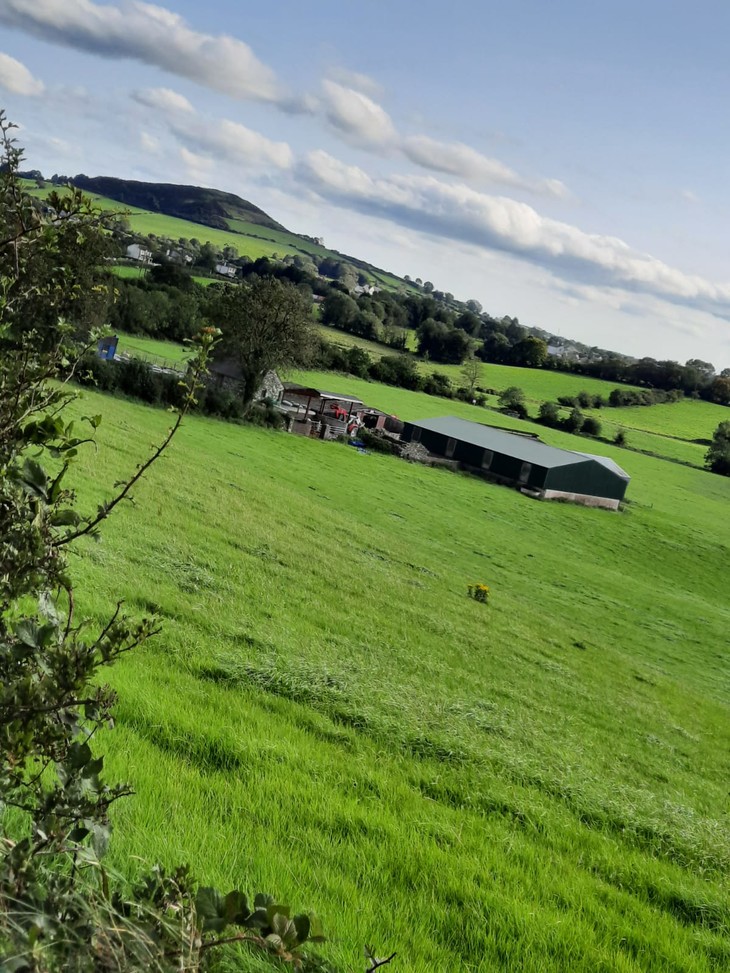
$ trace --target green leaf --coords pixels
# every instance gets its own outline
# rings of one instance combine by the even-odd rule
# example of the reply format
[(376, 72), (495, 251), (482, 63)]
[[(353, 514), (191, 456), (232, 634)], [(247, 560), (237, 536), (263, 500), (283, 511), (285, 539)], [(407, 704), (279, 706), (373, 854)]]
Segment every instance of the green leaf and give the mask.
[(276, 915), (281, 915), (288, 919), (289, 919), (291, 910), (289, 906), (286, 905), (272, 904), (267, 905), (267, 913), (269, 920), (273, 925), (273, 921)]
[(274, 933), (265, 936), (265, 940), (267, 944), (273, 951), (278, 952), (282, 951), (283, 947), (283, 943), (281, 937)]
[(254, 902), (254, 906), (256, 909), (261, 908), (266, 908), (274, 902), (274, 897), (263, 893), (258, 893), (255, 897)]
[(226, 895), (225, 900), (226, 919), (228, 923), (233, 924), (241, 925), (248, 919), (251, 914), (248, 903), (247, 896), (238, 890), (232, 890)]
[(319, 917), (314, 913), (310, 912), (308, 917), (310, 921), (310, 927), (308, 939), (311, 942), (319, 943), (320, 942), (325, 942), (326, 940), (322, 923)]
[(226, 915), (226, 903), (224, 897), (213, 887), (201, 887), (198, 891), (196, 898), (196, 908), (202, 931), (222, 931), (227, 924)]
[(69, 748), (68, 752), (69, 756), (66, 762), (71, 769), (75, 770), (79, 770), (87, 766), (92, 758), (92, 753), (88, 743), (73, 743)]
[(47, 488), (48, 480), (45, 472), (38, 462), (32, 459), (26, 459), (18, 478), (20, 482), (28, 492), (45, 499), (47, 494)]
[(298, 914), (293, 917), (292, 923), (296, 930), (298, 944), (306, 942), (309, 939), (311, 926), (311, 921), (309, 916), (305, 914)]
[(81, 522), (81, 517), (72, 508), (67, 508), (55, 512), (50, 519), (52, 526), (76, 526)]
[(243, 924), (248, 928), (252, 928), (262, 930), (269, 927), (269, 919), (267, 910), (263, 908), (259, 908), (254, 911), (245, 921)]

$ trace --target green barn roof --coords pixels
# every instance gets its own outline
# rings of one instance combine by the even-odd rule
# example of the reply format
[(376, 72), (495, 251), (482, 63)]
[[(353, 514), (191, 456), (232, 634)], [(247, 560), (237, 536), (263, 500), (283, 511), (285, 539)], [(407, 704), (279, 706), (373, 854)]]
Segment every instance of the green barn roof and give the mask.
[(607, 457), (587, 453), (570, 451), (550, 446), (535, 438), (517, 434), (455, 417), (440, 417), (408, 423), (414, 426), (505, 455), (545, 468), (574, 465), (590, 461), (598, 462), (616, 475), (629, 480), (629, 475), (617, 464)]

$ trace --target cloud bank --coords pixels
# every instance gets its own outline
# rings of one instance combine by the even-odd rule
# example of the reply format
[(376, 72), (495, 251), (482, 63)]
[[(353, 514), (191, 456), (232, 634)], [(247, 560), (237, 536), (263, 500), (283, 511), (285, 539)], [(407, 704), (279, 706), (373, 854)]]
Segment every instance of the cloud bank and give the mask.
[(261, 62), (245, 42), (227, 35), (211, 35), (193, 30), (181, 16), (160, 6), (135, 0), (123, 0), (118, 4), (104, 5), (88, 0), (0, 0), (0, 23), (23, 30), (45, 41), (108, 57), (140, 61), (237, 98), (274, 102), (283, 97), (273, 70)]
[(585, 232), (575, 226), (540, 215), (533, 207), (509, 198), (485, 194), (463, 184), (447, 183), (430, 176), (402, 175), (374, 178), (358, 167), (345, 164), (322, 150), (308, 153), (298, 168), (299, 177), (321, 196), (358, 211), (380, 216), (410, 228), (513, 255), (545, 267), (564, 279), (601, 286), (619, 287), (730, 318), (730, 284), (721, 285), (676, 269), (651, 256), (635, 250), (619, 238)]
[(19, 61), (5, 53), (0, 53), (0, 87), (14, 94), (25, 96), (40, 96), (45, 90), (45, 86), (42, 81), (34, 77), (27, 67)]

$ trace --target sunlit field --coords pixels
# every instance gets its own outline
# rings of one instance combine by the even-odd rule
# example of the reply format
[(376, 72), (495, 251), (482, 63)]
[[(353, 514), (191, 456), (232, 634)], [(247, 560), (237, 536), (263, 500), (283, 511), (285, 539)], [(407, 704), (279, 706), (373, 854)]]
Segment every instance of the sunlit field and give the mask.
[[(265, 890), (322, 916), (331, 941), (323, 950), (348, 969), (359, 969), (365, 941), (397, 953), (400, 970), (647, 971), (725, 971), (730, 965), (727, 790), (730, 736), (727, 577), (730, 479), (597, 443), (632, 474), (627, 510), (617, 513), (532, 501), (507, 488), (330, 443), (194, 417), (97, 543), (87, 544), (75, 566), (82, 609), (102, 619), (120, 597), (131, 612), (159, 614), (163, 633), (108, 673), (119, 695), (116, 729), (101, 740), (111, 775), (132, 780), (137, 795), (117, 807), (113, 861), (131, 875), (139, 861), (189, 862), (203, 882)], [(83, 502), (93, 507), (160, 437), (171, 420), (165, 412), (84, 391), (78, 413), (104, 413), (99, 451), (87, 453), (75, 476)], [(389, 396), (408, 417), (447, 411), (433, 398), (363, 382), (386, 409)], [(466, 597), (468, 583), (488, 583), (492, 600), (485, 606)], [(574, 446), (576, 437), (544, 430), (548, 442)], [(359, 390), (355, 382), (329, 374), (326, 386)], [(448, 402), (454, 414), (485, 411)]]

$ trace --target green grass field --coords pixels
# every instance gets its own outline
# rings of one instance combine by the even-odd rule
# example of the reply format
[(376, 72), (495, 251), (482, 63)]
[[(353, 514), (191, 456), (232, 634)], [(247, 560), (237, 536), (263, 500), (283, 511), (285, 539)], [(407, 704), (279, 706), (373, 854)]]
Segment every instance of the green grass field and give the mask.
[(190, 353), (187, 346), (172, 342), (154, 339), (144, 336), (119, 334), (118, 354), (127, 354), (134, 357), (162, 362), (178, 364), (184, 362)]
[[(602, 424), (602, 437), (613, 439), (620, 428), (626, 430), (628, 444), (632, 449), (703, 468), (706, 448), (689, 440), (710, 437), (719, 422), (728, 417), (724, 407), (687, 399), (679, 403), (663, 406), (592, 410)], [(393, 388), (327, 372), (308, 372), (288, 375), (293, 380), (305, 380), (321, 387), (361, 397), (367, 404), (407, 418), (424, 418), (448, 414), (501, 426), (538, 431), (535, 426), (459, 402)], [(527, 395), (531, 413), (536, 415), (541, 391), (550, 386), (554, 398), (561, 394), (571, 394), (590, 387), (589, 381), (576, 376), (496, 365), (485, 365), (480, 383), (501, 389), (515, 383), (515, 371)], [(151, 357), (155, 360), (180, 361), (184, 352), (183, 346), (139, 336), (121, 335), (119, 352), (130, 350), (140, 357)], [(320, 325), (318, 331), (328, 340), (346, 347), (357, 345), (376, 357), (389, 351), (379, 345)], [(652, 413), (658, 408), (664, 416), (664, 426), (668, 429), (675, 408), (680, 432), (695, 434), (686, 439), (652, 431)], [(565, 436), (568, 448), (600, 453), (602, 444), (586, 437)], [(450, 374), (456, 384), (459, 380), (459, 366), (435, 366), (431, 363), (421, 362), (422, 371), (438, 369)], [(592, 390), (605, 393), (615, 386), (608, 383), (600, 383)], [(563, 392), (555, 382), (565, 378), (567, 391)], [(496, 407), (497, 397), (488, 397), (488, 404)]]
[[(531, 501), (510, 489), (342, 446), (203, 419), (189, 419), (171, 450), (104, 531), (103, 544), (88, 543), (75, 564), (82, 608), (101, 620), (121, 596), (133, 612), (157, 611), (165, 626), (160, 636), (109, 672), (119, 696), (116, 730), (101, 739), (111, 776), (132, 779), (137, 794), (115, 810), (114, 862), (131, 873), (139, 861), (189, 862), (203, 882), (270, 890), (288, 902), (320, 912), (332, 940), (324, 951), (348, 969), (361, 969), (363, 942), (398, 953), (397, 970), (458, 971), (721, 973), (730, 967), (730, 826), (727, 801), (730, 743), (730, 671), (727, 658), (730, 480), (599, 444), (633, 475), (623, 514)], [(107, 496), (105, 488), (135, 466), (170, 423), (166, 413), (85, 391), (78, 412), (104, 413), (99, 452), (88, 452), (76, 474), (80, 497), (91, 508)], [(444, 410), (439, 400), (370, 384), (368, 398), (411, 418)], [(485, 608), (465, 596), (473, 580), (491, 585), (492, 601)], [(547, 441), (575, 447), (575, 437), (545, 430)], [(474, 407), (449, 403), (446, 410), (473, 418)], [(358, 384), (326, 373), (327, 386)]]
[[(109, 268), (116, 276), (128, 279), (143, 279), (147, 270), (144, 266), (122, 265), (111, 265)], [(202, 286), (208, 286), (212, 284), (220, 282), (220, 278), (208, 277), (193, 275), (191, 279)]]

